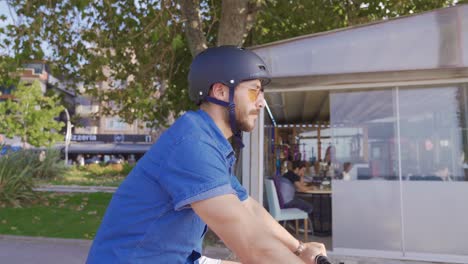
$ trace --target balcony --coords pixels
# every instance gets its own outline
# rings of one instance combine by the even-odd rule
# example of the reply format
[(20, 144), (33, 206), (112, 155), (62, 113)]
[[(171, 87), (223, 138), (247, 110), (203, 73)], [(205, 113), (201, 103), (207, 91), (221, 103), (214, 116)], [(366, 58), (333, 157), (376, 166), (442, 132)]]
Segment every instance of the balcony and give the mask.
[(98, 127), (96, 126), (87, 126), (85, 127), (75, 127), (74, 132), (76, 134), (98, 134)]
[(76, 108), (76, 114), (78, 114), (82, 116), (86, 116), (94, 114), (98, 112), (99, 110), (99, 105), (77, 105)]

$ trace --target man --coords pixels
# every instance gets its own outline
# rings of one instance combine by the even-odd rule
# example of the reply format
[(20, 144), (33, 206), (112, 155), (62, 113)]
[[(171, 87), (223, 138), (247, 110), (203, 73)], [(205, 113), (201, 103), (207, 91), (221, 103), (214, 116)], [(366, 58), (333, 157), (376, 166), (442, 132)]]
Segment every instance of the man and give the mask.
[(345, 162), (343, 165), (343, 171), (341, 177), (341, 179), (347, 181), (351, 180), (351, 176), (350, 172), (352, 168), (352, 163), (348, 162)]
[(233, 174), (235, 154), (228, 140), (232, 136), (237, 146), (241, 146), (241, 131), (252, 131), (260, 109), (264, 107), (263, 85), (269, 82), (270, 76), (264, 63), (254, 52), (231, 46), (208, 49), (196, 56), (190, 67), (189, 80), (189, 94), (191, 99), (201, 106), (199, 111), (186, 113), (169, 128), (143, 157), (114, 194), (89, 253), (87, 263), (195, 263), (220, 262), (201, 257), (203, 237), (208, 225), (240, 259), (244, 263), (314, 263), (314, 257), (319, 254), (326, 254), (323, 244), (313, 243), (304, 244), (293, 237), (274, 220), (261, 205), (248, 196)]
[[(306, 212), (310, 215), (312, 213), (313, 209), (312, 205), (308, 202), (302, 199), (295, 196), (295, 191), (302, 192), (313, 190), (313, 186), (307, 186), (303, 180), (306, 168), (306, 163), (302, 161), (292, 161), (292, 170), (288, 170), (283, 176), (283, 178), (288, 180), (281, 180), (281, 191), (284, 202), (284, 208), (298, 208)], [(293, 185), (294, 187), (290, 186)]]

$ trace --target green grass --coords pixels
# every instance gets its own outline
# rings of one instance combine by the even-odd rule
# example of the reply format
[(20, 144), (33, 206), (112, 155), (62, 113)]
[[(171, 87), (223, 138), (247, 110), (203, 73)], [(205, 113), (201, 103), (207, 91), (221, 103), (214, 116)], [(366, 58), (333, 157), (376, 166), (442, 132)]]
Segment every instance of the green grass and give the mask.
[[(90, 193), (82, 194), (44, 193), (40, 200), (28, 205), (24, 205), (20, 208), (16, 208), (0, 204), (0, 234), (7, 235), (32, 236), (63, 238), (88, 239), (93, 239), (100, 224), (103, 216), (112, 196), (110, 193)], [(207, 233), (204, 240), (203, 246), (215, 246), (219, 247), (224, 245), (214, 232), (208, 229)]]
[(36, 201), (34, 204), (24, 205), (20, 208), (14, 208), (3, 205), (0, 208), (0, 234), (11, 235), (52, 237), (61, 238), (93, 239), (112, 196), (111, 193), (71, 194), (46, 193), (40, 201)]
[(124, 179), (125, 179), (126, 175), (117, 173), (105, 174), (97, 174), (92, 171), (89, 171), (85, 169), (79, 169), (75, 167), (71, 167), (62, 177), (57, 177), (52, 179), (44, 180), (36, 180), (36, 185), (50, 184), (55, 185), (72, 185), (95, 186), (110, 186), (115, 187), (119, 186)]

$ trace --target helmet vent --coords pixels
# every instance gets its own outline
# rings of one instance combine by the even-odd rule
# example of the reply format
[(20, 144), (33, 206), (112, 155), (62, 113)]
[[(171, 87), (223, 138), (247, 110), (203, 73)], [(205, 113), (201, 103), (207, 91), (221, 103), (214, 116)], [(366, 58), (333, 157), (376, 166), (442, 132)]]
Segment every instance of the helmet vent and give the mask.
[(266, 69), (266, 67), (262, 65), (259, 65), (259, 69), (263, 70), (264, 72)]

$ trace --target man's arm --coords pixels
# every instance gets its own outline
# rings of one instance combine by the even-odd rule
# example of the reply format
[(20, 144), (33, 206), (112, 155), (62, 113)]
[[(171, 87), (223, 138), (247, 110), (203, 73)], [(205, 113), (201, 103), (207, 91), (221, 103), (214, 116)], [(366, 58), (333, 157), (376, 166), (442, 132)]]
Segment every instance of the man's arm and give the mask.
[(305, 183), (299, 181), (295, 181), (297, 182), (294, 182), (294, 184), (296, 188), (297, 191), (301, 192), (305, 192), (311, 190), (313, 190), (313, 187), (307, 186), (306, 187)]
[[(275, 238), (280, 241), (292, 252), (296, 251), (299, 245), (299, 241), (294, 237), (286, 230), (266, 211), (264, 207), (260, 205), (257, 201), (250, 197), (242, 203), (247, 209), (256, 218), (260, 220), (268, 229), (272, 231)], [(307, 263), (315, 263), (314, 261), (316, 254), (326, 255), (326, 250), (324, 244), (318, 243), (310, 242), (312, 243), (306, 243), (306, 250), (300, 255), (301, 259)]]
[[(246, 264), (251, 263), (303, 263), (299, 258), (292, 253), (299, 244), (290, 234), (289, 236), (291, 248), (286, 246), (275, 234), (280, 230), (271, 230), (271, 224), (264, 222), (264, 217), (260, 218), (249, 210), (247, 204), (245, 207), (235, 195), (227, 194), (196, 202), (191, 204), (193, 209), (203, 220), (224, 242), (241, 260), (241, 262)], [(297, 245), (292, 245), (295, 241)]]

